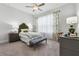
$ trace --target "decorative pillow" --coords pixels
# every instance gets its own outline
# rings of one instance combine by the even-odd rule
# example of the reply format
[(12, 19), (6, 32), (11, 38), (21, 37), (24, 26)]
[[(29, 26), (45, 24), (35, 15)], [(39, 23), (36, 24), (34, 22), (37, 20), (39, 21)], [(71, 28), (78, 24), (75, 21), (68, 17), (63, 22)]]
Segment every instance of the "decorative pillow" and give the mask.
[(21, 29), (21, 32), (28, 32), (28, 29)]

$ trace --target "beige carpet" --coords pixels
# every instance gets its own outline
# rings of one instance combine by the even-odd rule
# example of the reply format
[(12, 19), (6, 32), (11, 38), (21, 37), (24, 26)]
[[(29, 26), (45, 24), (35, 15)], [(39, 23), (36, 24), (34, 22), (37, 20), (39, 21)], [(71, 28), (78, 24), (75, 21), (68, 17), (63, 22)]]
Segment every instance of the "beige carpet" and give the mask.
[(59, 54), (59, 43), (51, 40), (48, 40), (47, 44), (45, 43), (42, 44), (35, 49), (31, 47), (27, 47), (27, 45), (20, 41), (12, 43), (0, 44), (0, 55), (3, 56), (58, 56)]

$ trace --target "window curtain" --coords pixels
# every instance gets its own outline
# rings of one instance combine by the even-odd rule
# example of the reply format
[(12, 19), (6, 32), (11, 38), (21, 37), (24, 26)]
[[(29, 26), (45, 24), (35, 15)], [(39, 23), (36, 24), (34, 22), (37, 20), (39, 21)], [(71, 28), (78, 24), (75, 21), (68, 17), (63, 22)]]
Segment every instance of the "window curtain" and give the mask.
[(53, 37), (53, 33), (57, 32), (56, 31), (56, 20), (54, 20), (55, 18), (53, 14), (48, 14), (50, 15), (46, 15), (38, 18), (38, 32), (41, 32), (46, 34), (48, 38), (52, 39)]

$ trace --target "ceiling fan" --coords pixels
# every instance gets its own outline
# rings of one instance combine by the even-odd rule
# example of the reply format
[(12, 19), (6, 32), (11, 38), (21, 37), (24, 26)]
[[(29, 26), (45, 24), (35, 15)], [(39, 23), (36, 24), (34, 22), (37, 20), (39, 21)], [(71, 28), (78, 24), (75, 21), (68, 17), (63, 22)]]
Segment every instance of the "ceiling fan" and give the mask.
[(45, 5), (45, 3), (37, 4), (38, 3), (33, 3), (32, 6), (25, 6), (25, 7), (34, 9), (33, 10), (33, 12), (37, 10), (43, 11), (40, 9), (40, 7)]

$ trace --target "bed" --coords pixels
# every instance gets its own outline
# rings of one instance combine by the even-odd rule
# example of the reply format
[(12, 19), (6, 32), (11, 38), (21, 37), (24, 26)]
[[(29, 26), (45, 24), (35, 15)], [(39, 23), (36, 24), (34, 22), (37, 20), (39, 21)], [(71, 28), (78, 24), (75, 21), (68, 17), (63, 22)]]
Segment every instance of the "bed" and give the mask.
[(20, 40), (24, 42), (29, 46), (37, 45), (38, 44), (44, 41), (46, 41), (47, 44), (47, 39), (45, 35), (46, 34), (35, 32), (29, 32), (28, 30), (28, 26), (26, 29), (26, 26), (25, 26), (21, 28), (22, 25), (21, 24), (19, 31), (20, 29), (19, 34)]

